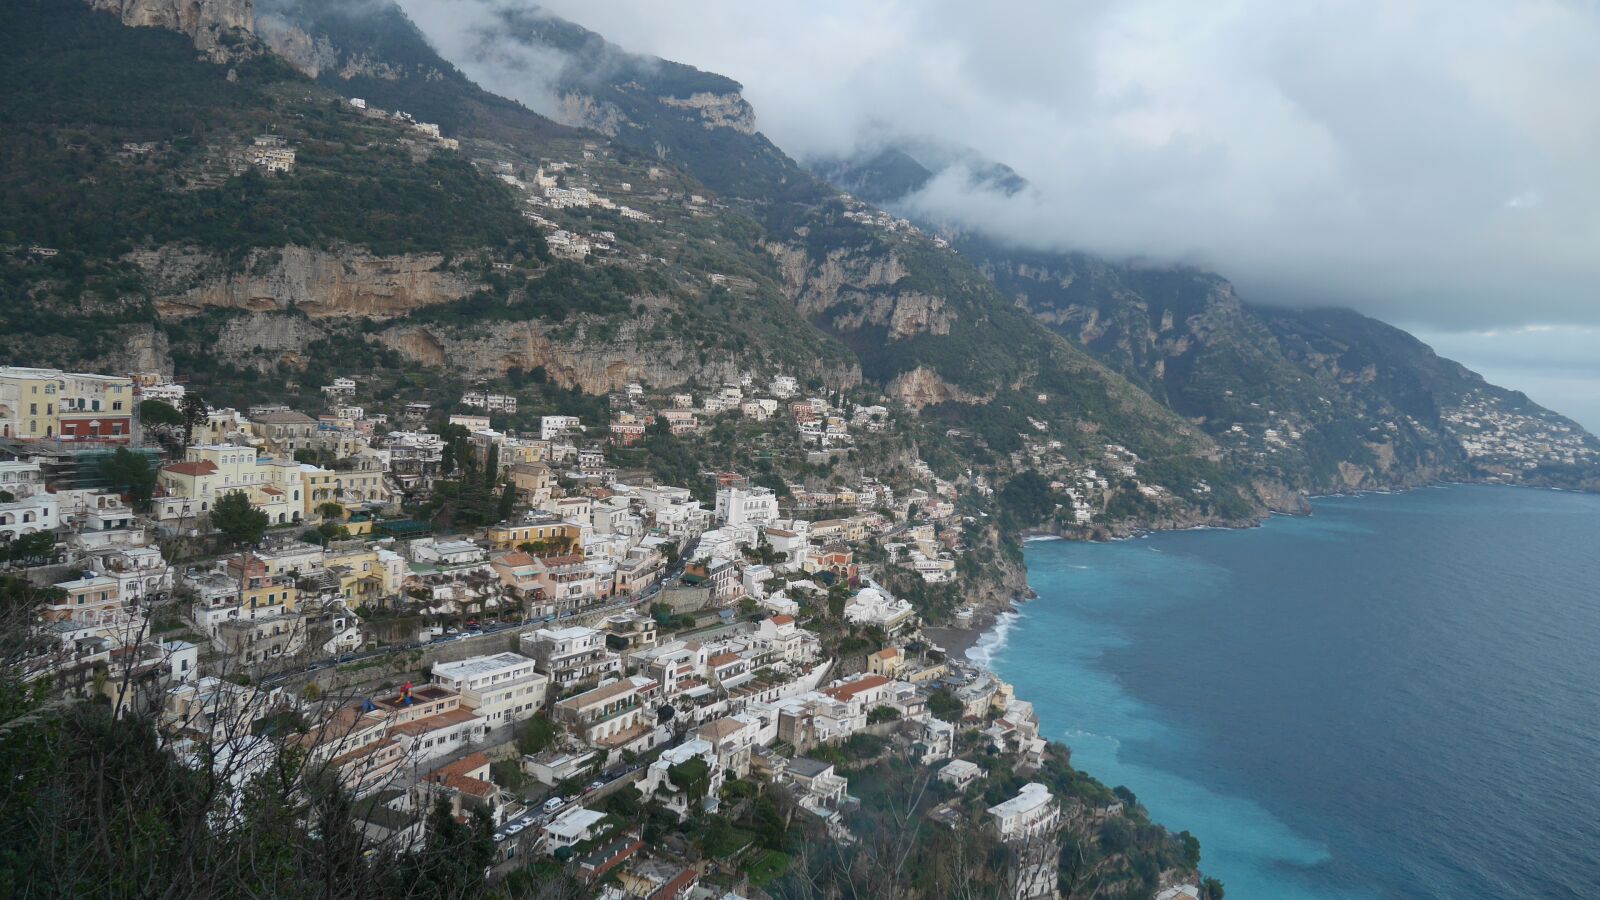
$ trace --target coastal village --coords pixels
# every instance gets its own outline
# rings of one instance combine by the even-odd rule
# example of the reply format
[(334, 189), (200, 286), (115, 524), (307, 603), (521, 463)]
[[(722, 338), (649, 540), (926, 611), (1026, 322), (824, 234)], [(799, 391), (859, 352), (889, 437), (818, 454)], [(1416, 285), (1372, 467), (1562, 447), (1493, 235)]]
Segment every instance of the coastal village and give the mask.
[[(463, 822), (481, 814), (493, 832), (492, 879), (530, 867), (557, 867), (601, 897), (756, 897), (797, 860), (755, 845), (748, 824), (778, 809), (839, 846), (877, 838), (858, 832), (859, 794), (883, 790), (848, 773), (893, 763), (934, 796), (928, 828), (976, 827), (1011, 854), (1005, 896), (1056, 897), (1062, 835), (1123, 815), (1126, 800), (1109, 794), (1093, 807), (1052, 787), (1066, 763), (1042, 737), (1031, 705), (999, 678), (946, 649), (896, 584), (949, 585), (963, 568), (963, 494), (990, 489), (980, 479), (946, 482), (918, 462), (901, 485), (872, 480), (824, 490), (731, 471), (700, 471), (694, 484), (667, 484), (617, 465), (616, 454), (654, 435), (691, 435), (721, 417), (783, 422), (821, 463), (884, 425), (886, 407), (837, 406), (790, 375), (748, 376), (710, 391), (652, 392), (633, 384), (609, 398), (610, 422), (547, 414), (528, 432), (492, 427), (517, 409), (518, 396), (473, 389), (445, 411), (414, 401), (383, 411), (355, 377), (322, 385), (324, 408), (305, 412), (279, 404), (217, 409), (163, 374), (104, 375), (4, 366), (0, 383), (0, 541), (10, 583), (41, 592), (23, 667), (27, 680), (157, 721), (170, 752), (241, 787), (291, 753), (349, 790), (367, 836), (407, 848), (422, 844), (428, 813), (442, 803)], [(469, 484), (493, 504), (482, 525), (441, 528), (440, 496), (466, 506)], [(1193, 864), (1161, 872), (1162, 897), (1199, 897)], [(1133, 477), (1138, 461), (1110, 446), (1103, 466), (1111, 477)], [(1069, 496), (1090, 496), (1105, 480), (1091, 469), (1067, 485)], [(972, 624), (973, 608), (948, 610), (949, 623)], [(1017, 787), (995, 797), (993, 773)]]
[[(241, 790), (288, 759), (349, 791), (364, 838), (407, 854), (425, 847), (434, 809), (492, 834), (491, 882), (555, 873), (599, 898), (765, 898), (788, 872), (818, 864), (758, 838), (768, 822), (801, 823), (806, 854), (886, 840), (873, 826), (905, 788), (917, 796), (899, 830), (940, 829), (957, 846), (978, 836), (1004, 862), (996, 896), (1027, 898), (1098, 894), (1190, 900), (1221, 895), (1198, 871), (1199, 845), (1184, 833), (1167, 854), (1129, 791), (1084, 785), (1063, 747), (1043, 737), (1032, 705), (964, 652), (1005, 598), (975, 588), (995, 581), (990, 532), (996, 489), (987, 475), (885, 450), (889, 436), (918, 433), (894, 397), (776, 370), (666, 388), (626, 382), (581, 416), (509, 375), (425, 400), (358, 370), (240, 407), (214, 406), (167, 373), (89, 374), (13, 366), (0, 368), (0, 554), (8, 583), (40, 594), (22, 665), (27, 681), (156, 721), (169, 752)], [(510, 188), (556, 260), (637, 269), (717, 204), (662, 167), (621, 167), (608, 144), (582, 142), (581, 159), (473, 157), (472, 166)], [(1120, 537), (1131, 520), (1184, 527), (1186, 511), (1214, 494), (1206, 478), (1155, 468), (1114, 440), (1067, 448), (1048, 422), (1024, 415), (1007, 434), (942, 423), (930, 441), (984, 446), (1032, 477), (1046, 530), (1074, 537)], [(1470, 398), (1442, 420), (1487, 480), (1515, 481), (1519, 470), (1600, 459), (1581, 431)], [(1226, 451), (1261, 461), (1300, 451), (1309, 424), (1249, 402), (1248, 417), (1219, 436)], [(219, 171), (289, 177), (298, 163), (293, 143), (266, 133), (213, 155)], [(402, 124), (413, 154), (462, 151), (434, 125), (350, 98), (345, 111)], [(846, 196), (841, 219), (888, 236), (921, 235), (916, 226)], [(1127, 864), (1141, 838), (1146, 859), (1139, 883), (1095, 881)], [(1064, 872), (1085, 841), (1121, 850)], [(716, 453), (685, 453), (663, 479), (660, 455), (690, 442)], [(749, 279), (710, 273), (709, 290), (751, 291)], [(490, 275), (533, 263), (484, 257)], [(156, 142), (124, 146), (130, 160), (163, 151)], [(29, 258), (49, 260), (58, 250), (34, 245)]]

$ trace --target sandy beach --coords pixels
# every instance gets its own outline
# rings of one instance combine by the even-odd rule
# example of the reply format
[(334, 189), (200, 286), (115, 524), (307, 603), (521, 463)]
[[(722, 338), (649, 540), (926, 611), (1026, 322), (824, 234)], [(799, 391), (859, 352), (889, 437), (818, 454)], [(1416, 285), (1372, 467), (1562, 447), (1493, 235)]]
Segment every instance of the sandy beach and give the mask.
[(923, 632), (926, 637), (943, 649), (949, 658), (965, 661), (967, 650), (975, 645), (992, 624), (986, 620), (977, 622), (970, 628), (948, 627), (924, 627)]

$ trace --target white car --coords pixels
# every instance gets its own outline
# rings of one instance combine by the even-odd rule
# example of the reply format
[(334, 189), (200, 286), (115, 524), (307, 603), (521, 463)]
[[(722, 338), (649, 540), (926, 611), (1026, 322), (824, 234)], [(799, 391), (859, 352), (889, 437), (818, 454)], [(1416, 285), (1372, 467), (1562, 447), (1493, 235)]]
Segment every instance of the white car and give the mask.
[(544, 804), (543, 809), (547, 812), (552, 812), (563, 806), (565, 802), (564, 798), (558, 796), (548, 799)]
[(514, 835), (523, 830), (525, 826), (519, 823), (513, 823), (505, 828), (504, 831), (506, 835)]

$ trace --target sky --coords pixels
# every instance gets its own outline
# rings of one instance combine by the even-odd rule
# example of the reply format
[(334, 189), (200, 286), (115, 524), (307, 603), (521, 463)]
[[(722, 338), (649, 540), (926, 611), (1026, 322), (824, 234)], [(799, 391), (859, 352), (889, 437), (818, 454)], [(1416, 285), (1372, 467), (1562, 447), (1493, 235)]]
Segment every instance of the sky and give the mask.
[[(1600, 63), (1600, 0), (1387, 0), (1284, 3), (1279, 0), (1001, 0), (982, 4), (949, 0), (812, 0), (803, 4), (738, 0), (547, 0), (542, 6), (631, 50), (684, 62), (740, 80), (764, 133), (799, 160), (844, 156), (896, 140), (967, 148), (1012, 166), (1031, 184), (1011, 197), (974, 189), (960, 173), (949, 172), (912, 201), (918, 211), (1028, 245), (1197, 264), (1229, 276), (1249, 301), (1282, 305), (1344, 304), (1415, 331), (1438, 350), (1600, 431)], [(522, 0), (399, 0), (444, 54), (487, 85), (539, 108), (550, 101), (537, 82), (543, 62), (509, 73), (503, 62), (466, 60), (493, 8)]]

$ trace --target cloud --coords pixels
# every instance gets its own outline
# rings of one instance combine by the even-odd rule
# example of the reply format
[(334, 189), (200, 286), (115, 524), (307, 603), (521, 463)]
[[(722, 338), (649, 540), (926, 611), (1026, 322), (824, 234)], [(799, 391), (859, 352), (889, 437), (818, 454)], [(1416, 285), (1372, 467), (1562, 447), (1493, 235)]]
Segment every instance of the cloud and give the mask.
[[(635, 50), (685, 62), (741, 80), (767, 134), (797, 158), (837, 156), (892, 136), (967, 146), (1017, 169), (1035, 189), (1007, 199), (976, 194), (962, 177), (941, 180), (918, 206), (1032, 244), (1205, 263), (1235, 279), (1251, 299), (1283, 303), (1341, 302), (1377, 315), (1455, 329), (1538, 321), (1600, 323), (1600, 108), (1593, 60), (1600, 58), (1600, 20), (1593, 6), (1561, 0), (1398, 0), (1386, 3), (1285, 4), (1269, 0), (1198, 4), (1182, 0), (975, 3), (938, 0), (753, 4), (728, 0), (550, 0), (543, 7)], [(431, 36), (445, 35), (462, 9), (491, 5), (471, 0), (402, 0)]]
[[(1600, 372), (1600, 317), (1600, 73), (1600, 7), (1585, 0), (1401, 0), (1299, 4), (1267, 0), (1018, 0), (981, 4), (951, 0), (824, 0), (782, 4), (721, 0), (548, 0), (542, 6), (629, 49), (687, 63), (740, 80), (766, 134), (798, 159), (836, 157), (896, 139), (967, 148), (1017, 169), (1031, 187), (1010, 197), (983, 190), (958, 171), (937, 179), (914, 201), (917, 211), (1028, 245), (1201, 264), (1232, 278), (1248, 301), (1282, 305), (1341, 304), (1439, 336), (1468, 364), (1493, 369), (1508, 343), (1470, 338), (1475, 332), (1564, 325), (1561, 334), (1523, 333), (1533, 356), (1570, 358), (1569, 371)], [(446, 55), (489, 88), (548, 110), (539, 86), (550, 62), (498, 59), (482, 47), (487, 10), (527, 7), (518, 0), (400, 0)]]

